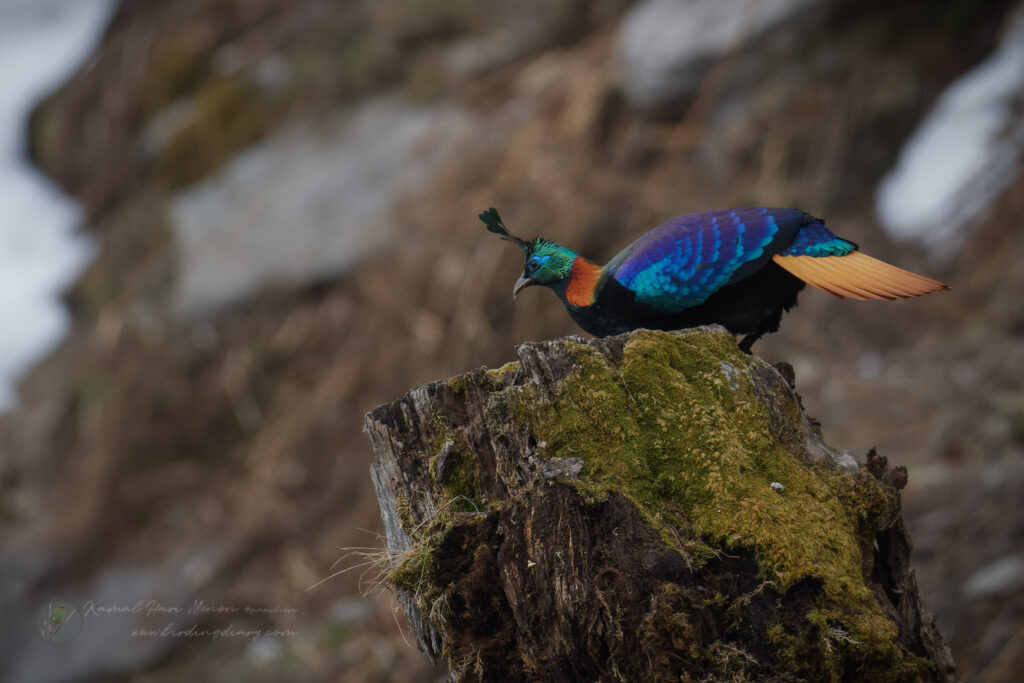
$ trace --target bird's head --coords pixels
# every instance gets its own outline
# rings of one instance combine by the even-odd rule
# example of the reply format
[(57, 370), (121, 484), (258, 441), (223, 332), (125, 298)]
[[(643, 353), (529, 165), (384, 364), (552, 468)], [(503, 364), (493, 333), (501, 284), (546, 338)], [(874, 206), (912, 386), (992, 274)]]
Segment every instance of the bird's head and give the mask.
[(570, 275), (576, 254), (572, 251), (555, 243), (538, 238), (534, 243), (532, 252), (528, 253), (524, 267), (523, 275), (518, 279), (514, 287), (513, 296), (517, 295), (520, 290), (531, 285), (543, 285), (554, 287), (567, 280)]
[(511, 234), (503, 224), (497, 212), (493, 207), (479, 216), (490, 232), (497, 234), (503, 239), (517, 244), (524, 251), (526, 259), (522, 276), (516, 281), (513, 291), (514, 298), (523, 288), (534, 285), (542, 285), (556, 287), (568, 279), (572, 270), (573, 263), (577, 255), (572, 251), (553, 242), (538, 237), (532, 243)]

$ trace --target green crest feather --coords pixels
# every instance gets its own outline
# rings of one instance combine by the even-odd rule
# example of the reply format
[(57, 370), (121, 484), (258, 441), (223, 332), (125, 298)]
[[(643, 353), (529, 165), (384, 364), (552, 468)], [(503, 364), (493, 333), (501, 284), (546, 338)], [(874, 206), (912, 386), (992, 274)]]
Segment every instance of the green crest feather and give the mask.
[(480, 220), (484, 223), (488, 231), (498, 235), (504, 240), (512, 242), (516, 244), (525, 251), (527, 255), (531, 254), (534, 248), (533, 244), (511, 234), (504, 225), (498, 213), (495, 208), (492, 207), (479, 215)]

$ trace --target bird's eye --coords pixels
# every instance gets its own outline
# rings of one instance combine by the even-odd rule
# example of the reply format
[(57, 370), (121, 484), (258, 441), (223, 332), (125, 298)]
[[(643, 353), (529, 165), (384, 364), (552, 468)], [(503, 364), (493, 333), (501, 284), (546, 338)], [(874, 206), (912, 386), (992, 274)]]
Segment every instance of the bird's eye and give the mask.
[(540, 265), (540, 261), (536, 257), (528, 259), (526, 266), (527, 273), (532, 273), (536, 271)]

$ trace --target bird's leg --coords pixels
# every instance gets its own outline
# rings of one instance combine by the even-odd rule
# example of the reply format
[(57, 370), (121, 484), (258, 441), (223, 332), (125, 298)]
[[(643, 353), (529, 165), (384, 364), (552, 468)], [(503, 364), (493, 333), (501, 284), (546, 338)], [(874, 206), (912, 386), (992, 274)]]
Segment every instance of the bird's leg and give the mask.
[(738, 345), (741, 351), (742, 351), (748, 355), (752, 355), (751, 348), (753, 344), (761, 335), (759, 332), (745, 335)]

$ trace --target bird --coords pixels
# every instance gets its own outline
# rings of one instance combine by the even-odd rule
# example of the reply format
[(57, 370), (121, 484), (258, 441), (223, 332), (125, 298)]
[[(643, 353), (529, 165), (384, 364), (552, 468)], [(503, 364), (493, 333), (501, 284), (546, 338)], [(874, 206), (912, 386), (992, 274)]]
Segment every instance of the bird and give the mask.
[(808, 284), (839, 298), (894, 300), (949, 289), (947, 285), (888, 264), (863, 254), (856, 243), (837, 236), (826, 227), (825, 221), (798, 209), (755, 207), (705, 211), (672, 218), (639, 237), (602, 267), (561, 244), (539, 237), (529, 242), (510, 233), (494, 207), (478, 215), (488, 231), (519, 246), (525, 253), (524, 271), (513, 287), (513, 299), (526, 287), (544, 285), (554, 291), (579, 327), (598, 338), (639, 329), (674, 330), (717, 323), (739, 337), (739, 347), (748, 354), (759, 337), (778, 330), (782, 314), (796, 306), (798, 293)]

